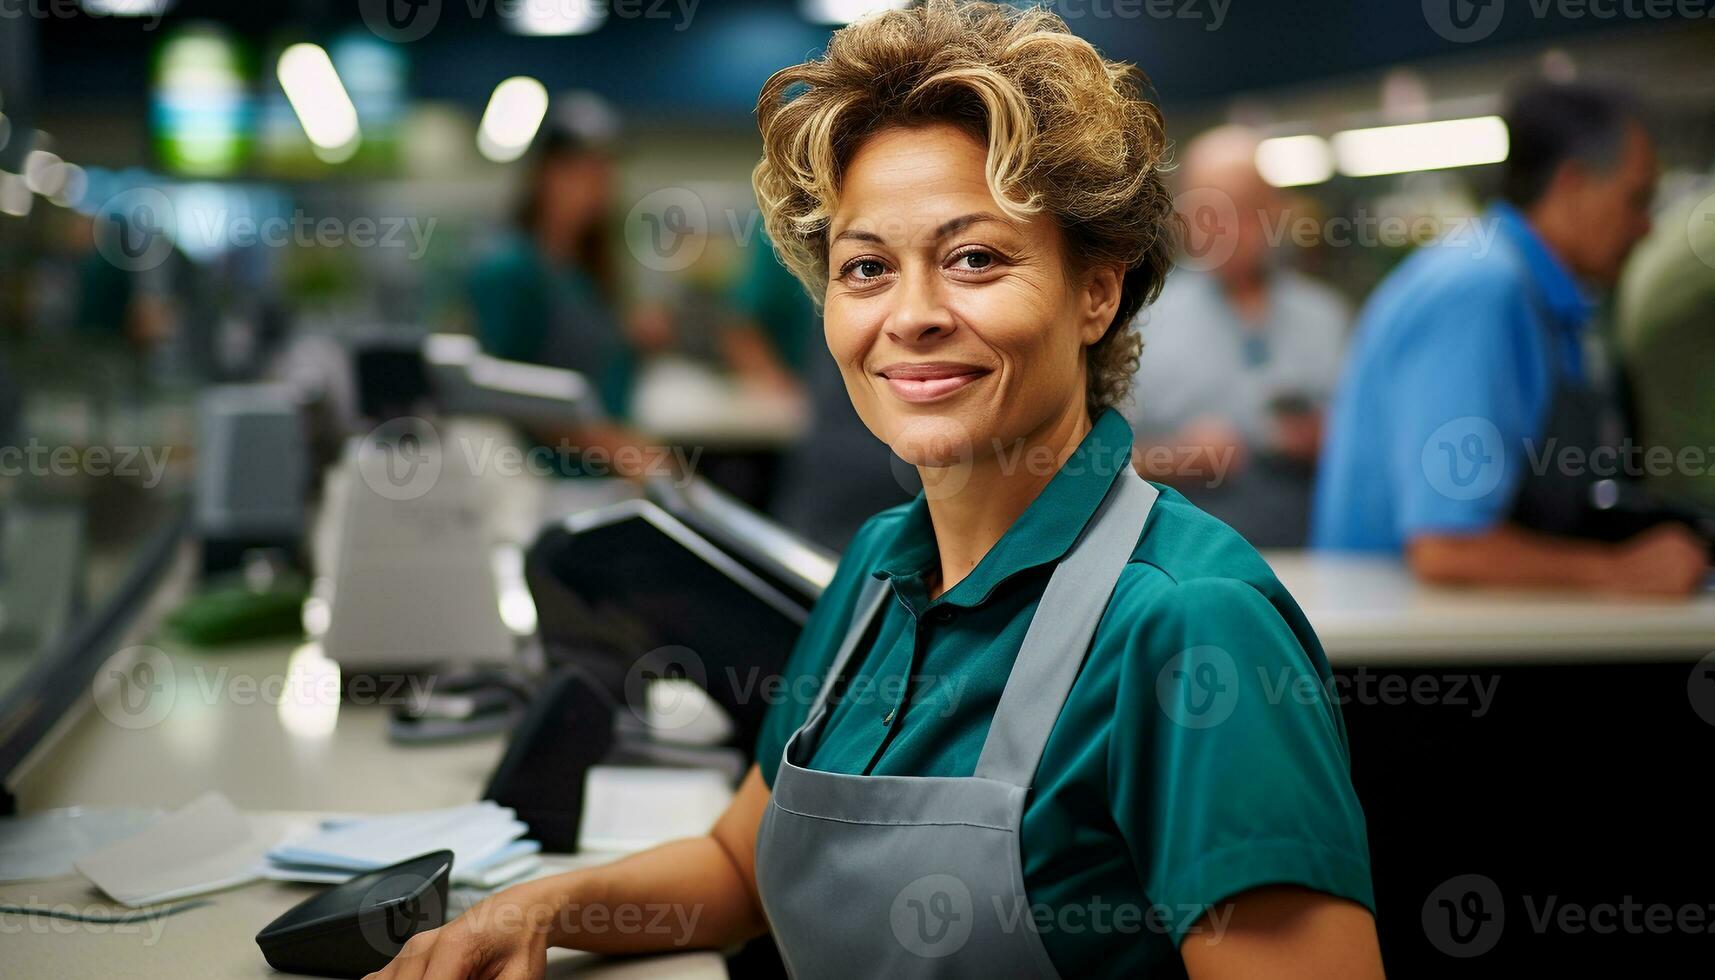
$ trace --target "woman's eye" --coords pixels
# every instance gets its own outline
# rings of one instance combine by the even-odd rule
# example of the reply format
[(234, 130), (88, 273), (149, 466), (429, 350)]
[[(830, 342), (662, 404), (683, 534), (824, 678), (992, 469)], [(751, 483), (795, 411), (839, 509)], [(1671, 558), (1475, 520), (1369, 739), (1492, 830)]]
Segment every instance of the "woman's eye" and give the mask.
[(885, 263), (877, 259), (858, 259), (846, 265), (841, 276), (859, 281), (867, 281), (877, 279), (885, 275), (887, 271)]
[(983, 271), (991, 267), (995, 261), (993, 254), (985, 251), (970, 251), (956, 257), (955, 264), (960, 271)]

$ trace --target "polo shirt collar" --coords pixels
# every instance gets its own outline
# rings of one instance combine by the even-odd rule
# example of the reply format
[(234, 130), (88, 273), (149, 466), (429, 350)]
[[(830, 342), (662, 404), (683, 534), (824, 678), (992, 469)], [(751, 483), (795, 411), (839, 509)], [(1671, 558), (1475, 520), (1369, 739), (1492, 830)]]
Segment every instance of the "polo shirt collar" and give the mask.
[(1519, 210), (1506, 202), (1496, 202), (1489, 208), (1499, 228), (1521, 255), (1546, 309), (1557, 322), (1566, 326), (1578, 327), (1588, 322), (1595, 312), (1595, 304), (1566, 266), (1549, 248)]
[[(1123, 467), (1131, 465), (1132, 432), (1128, 423), (1115, 409), (1104, 410), (1071, 456), (1016, 521), (970, 573), (932, 603), (928, 599), (925, 578), (938, 564), (938, 553), (925, 495), (920, 493), (908, 506), (893, 538), (885, 543), (873, 577), (890, 580), (896, 592), (917, 615), (929, 606), (945, 604), (970, 608), (984, 603), (997, 586), (1017, 573), (1063, 559), (1095, 512)], [(1022, 457), (1017, 465), (1029, 465)]]

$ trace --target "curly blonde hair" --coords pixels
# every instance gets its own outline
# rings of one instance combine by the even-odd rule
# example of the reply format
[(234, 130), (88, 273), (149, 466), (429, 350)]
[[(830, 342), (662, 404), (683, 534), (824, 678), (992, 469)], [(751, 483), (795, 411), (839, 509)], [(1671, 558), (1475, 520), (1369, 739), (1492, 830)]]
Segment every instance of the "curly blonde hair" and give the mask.
[(1046, 211), (1061, 229), (1075, 264), (1119, 264), (1125, 269), (1119, 306), (1104, 336), (1088, 349), (1087, 402), (1092, 413), (1125, 400), (1142, 346), (1132, 322), (1138, 311), (1157, 296), (1170, 267), (1177, 225), (1162, 173), (1167, 143), (1162, 115), (1144, 93), (1148, 82), (1134, 66), (1105, 59), (1050, 11), (967, 0), (929, 0), (916, 8), (873, 14), (834, 33), (823, 57), (779, 70), (764, 85), (756, 108), (765, 151), (752, 180), (768, 233), (781, 260), (819, 304), (828, 284), (828, 229), (845, 166), (866, 138), (888, 127), (950, 123), (965, 128), (987, 144), (986, 182), (1001, 209), (1017, 221)]

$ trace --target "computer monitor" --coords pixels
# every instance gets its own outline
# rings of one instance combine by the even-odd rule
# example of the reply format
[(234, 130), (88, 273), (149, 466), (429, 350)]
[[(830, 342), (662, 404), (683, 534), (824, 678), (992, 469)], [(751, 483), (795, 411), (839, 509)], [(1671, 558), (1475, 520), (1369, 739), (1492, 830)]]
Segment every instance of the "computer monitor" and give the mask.
[[(822, 587), (792, 567), (803, 558), (788, 533), (772, 527), (743, 546), (743, 560), (684, 519), (691, 510), (677, 507), (675, 512), (650, 499), (634, 499), (569, 517), (544, 530), (526, 557), (526, 577), (537, 607), (540, 636), (551, 661), (581, 665), (616, 698), (638, 707), (638, 676), (670, 676), (675, 672), (702, 685), (733, 720), (735, 746), (750, 749), (768, 707), (768, 697)], [(703, 514), (700, 520), (710, 528), (717, 522)]]
[(476, 339), (467, 335), (435, 334), (424, 340), (421, 354), (424, 372), (437, 409), (446, 414), (476, 414), (496, 416), (523, 423), (591, 424), (605, 420), (599, 398), (587, 379), (578, 372), (492, 357), (482, 353)]
[(651, 480), (645, 487), (646, 496), (761, 576), (808, 608), (832, 579), (838, 556), (801, 537), (756, 512), (703, 478), (678, 475)]

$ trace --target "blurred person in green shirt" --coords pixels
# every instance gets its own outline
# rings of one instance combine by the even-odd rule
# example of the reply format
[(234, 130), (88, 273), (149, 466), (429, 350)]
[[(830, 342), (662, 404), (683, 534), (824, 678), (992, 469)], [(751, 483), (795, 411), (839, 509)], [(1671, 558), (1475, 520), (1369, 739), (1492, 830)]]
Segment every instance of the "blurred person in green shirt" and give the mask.
[[(523, 196), (515, 212), (513, 226), (476, 265), (467, 283), (477, 339), (485, 352), (494, 357), (576, 371), (591, 382), (609, 419), (623, 420), (628, 412), (637, 353), (616, 305), (619, 281), (608, 233), (614, 186), (612, 148), (619, 124), (608, 105), (591, 95), (576, 92), (552, 110), (532, 150)], [(637, 446), (643, 439), (618, 421), (549, 430), (537, 425), (530, 432), (539, 442), (578, 449), (562, 456), (562, 470), (569, 475), (588, 472), (581, 450), (598, 449), (620, 468), (621, 448)]]
[(1638, 246), (1622, 279), (1618, 301), (1618, 340), (1624, 357), (1640, 439), (1647, 447), (1663, 447), (1673, 453), (1674, 465), (1648, 467), (1645, 475), (1650, 488), (1667, 501), (1715, 509), (1715, 400), (1709, 396), (1715, 389), (1715, 184), (1706, 184), (1671, 207), (1655, 223), (1653, 233)]
[(608, 415), (620, 418), (626, 413), (635, 358), (616, 307), (617, 277), (608, 236), (614, 182), (611, 149), (618, 125), (610, 109), (590, 96), (571, 96), (552, 113), (532, 151), (524, 193), (514, 215), (514, 225), (476, 265), (468, 285), (477, 337), (485, 352), (496, 357), (579, 371), (597, 388)]

